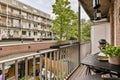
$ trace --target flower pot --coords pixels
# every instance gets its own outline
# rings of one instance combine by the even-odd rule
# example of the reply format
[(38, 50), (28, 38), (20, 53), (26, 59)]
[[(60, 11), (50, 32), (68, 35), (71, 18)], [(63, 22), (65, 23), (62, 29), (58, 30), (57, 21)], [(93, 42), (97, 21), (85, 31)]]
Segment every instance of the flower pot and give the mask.
[(120, 65), (120, 56), (109, 56), (109, 60), (108, 58), (110, 64), (119, 65)]

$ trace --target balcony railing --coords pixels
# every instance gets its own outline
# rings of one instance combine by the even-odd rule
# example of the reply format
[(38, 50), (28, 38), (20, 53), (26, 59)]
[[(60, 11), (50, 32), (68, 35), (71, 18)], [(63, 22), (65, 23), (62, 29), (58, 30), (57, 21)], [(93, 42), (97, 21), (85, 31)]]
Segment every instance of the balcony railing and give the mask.
[[(9, 59), (10, 58), (8, 58), (4, 60), (2, 60), (1, 59), (0, 64), (2, 67), (2, 77), (3, 79), (1, 80), (7, 80), (5, 79), (12, 80), (22, 80), (24, 78), (26, 80), (37, 80), (38, 77), (39, 79), (40, 80), (63, 80), (67, 78), (79, 65), (78, 62), (78, 44), (70, 44), (72, 45), (60, 46), (59, 48), (53, 49), (42, 50), (35, 53), (27, 53), (25, 56), (25, 54), (17, 56), (13, 55), (15, 56)], [(9, 63), (10, 65), (10, 63), (14, 65), (14, 68), (12, 65), (11, 69), (12, 68), (14, 72), (12, 73), (12, 71), (8, 71), (8, 76), (6, 78), (6, 72), (5, 65)], [(9, 74), (13, 74), (12, 76), (10, 75)], [(22, 64), (22, 66), (19, 65)], [(22, 77), (19, 76), (22, 75)], [(10, 79), (11, 78), (13, 79)]]

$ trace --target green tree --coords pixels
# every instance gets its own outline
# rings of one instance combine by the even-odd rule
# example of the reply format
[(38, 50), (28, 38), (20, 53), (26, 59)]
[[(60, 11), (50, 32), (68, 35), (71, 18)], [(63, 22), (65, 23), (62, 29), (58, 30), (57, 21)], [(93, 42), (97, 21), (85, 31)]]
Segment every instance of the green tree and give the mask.
[(62, 41), (64, 39), (65, 40), (69, 40), (71, 36), (74, 36), (75, 38), (76, 31), (73, 31), (77, 29), (74, 29), (74, 28), (76, 24), (75, 20), (77, 19), (76, 13), (72, 10), (71, 11), (70, 2), (67, 0), (56, 0), (54, 4), (52, 5), (53, 9), (53, 12), (56, 16), (54, 20), (52, 20), (53, 25), (51, 29), (55, 34), (56, 35), (56, 39), (59, 41)]
[(83, 21), (82, 19), (81, 24), (82, 27), (81, 32), (81, 41), (83, 42), (90, 41), (90, 34), (91, 28), (91, 24), (90, 20), (86, 21)]

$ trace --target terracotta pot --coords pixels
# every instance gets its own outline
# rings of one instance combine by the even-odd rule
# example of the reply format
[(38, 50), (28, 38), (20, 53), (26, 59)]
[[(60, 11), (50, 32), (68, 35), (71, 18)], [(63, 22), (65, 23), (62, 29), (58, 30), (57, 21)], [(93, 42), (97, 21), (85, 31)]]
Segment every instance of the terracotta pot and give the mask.
[(109, 56), (109, 63), (112, 64), (116, 65), (120, 65), (120, 56)]

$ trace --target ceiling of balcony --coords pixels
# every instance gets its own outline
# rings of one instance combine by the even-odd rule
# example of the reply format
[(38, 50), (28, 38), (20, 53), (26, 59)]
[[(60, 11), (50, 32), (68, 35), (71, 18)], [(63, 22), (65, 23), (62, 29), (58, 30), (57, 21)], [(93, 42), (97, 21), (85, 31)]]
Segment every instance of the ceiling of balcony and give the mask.
[[(81, 4), (90, 18), (92, 21), (94, 19), (94, 15), (95, 9), (93, 9), (93, 0), (80, 0)], [(110, 1), (112, 0), (100, 0), (100, 4), (101, 4), (100, 8), (102, 15), (103, 18), (107, 18), (108, 17), (108, 13), (110, 5)]]

